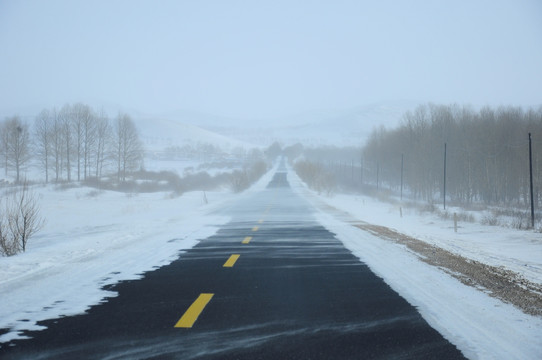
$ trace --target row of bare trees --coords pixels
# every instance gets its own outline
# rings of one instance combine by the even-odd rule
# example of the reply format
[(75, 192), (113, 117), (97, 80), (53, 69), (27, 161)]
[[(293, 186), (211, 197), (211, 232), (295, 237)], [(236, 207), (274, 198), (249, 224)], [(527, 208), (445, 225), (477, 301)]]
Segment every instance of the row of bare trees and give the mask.
[(71, 105), (67, 104), (60, 109), (44, 109), (36, 117), (32, 129), (17, 116), (5, 119), (0, 125), (0, 151), (6, 177), (11, 169), (16, 172), (16, 181), (21, 182), (21, 171), (33, 158), (43, 170), (45, 181), (79, 181), (91, 178), (100, 178), (105, 175), (105, 171), (116, 172), (119, 181), (125, 181), (127, 172), (140, 168), (143, 158), (143, 147), (134, 123), (128, 115), (120, 113), (113, 121), (102, 111), (96, 111), (89, 106), (81, 103)]
[(465, 204), (480, 201), (490, 204), (511, 204), (528, 203), (529, 181), (528, 134), (532, 132), (533, 142), (533, 164), (535, 188), (535, 202), (542, 194), (538, 192), (536, 184), (542, 184), (542, 108), (537, 111), (532, 109), (526, 110), (516, 107), (503, 107), (496, 109), (486, 107), (476, 111), (469, 107), (451, 106), (429, 104), (420, 106), (413, 111), (405, 113), (401, 126), (391, 130), (381, 128), (374, 131), (363, 148), (364, 170), (364, 178), (398, 190), (402, 180), (405, 188), (416, 198), (432, 200), (438, 195), (442, 198), (444, 190), (444, 148), (446, 143), (446, 181), (447, 185), (446, 194), (449, 199)]

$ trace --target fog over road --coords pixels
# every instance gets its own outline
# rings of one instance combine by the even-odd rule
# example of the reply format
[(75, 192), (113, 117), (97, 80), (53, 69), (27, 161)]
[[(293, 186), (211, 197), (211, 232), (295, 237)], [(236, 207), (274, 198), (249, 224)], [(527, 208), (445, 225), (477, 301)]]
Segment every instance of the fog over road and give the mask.
[(119, 295), (91, 308), (87, 314), (46, 321), (47, 330), (29, 333), (32, 339), (14, 341), (15, 346), (0, 348), (0, 359), (237, 359), (361, 359), (372, 358), (463, 359), (459, 350), (428, 325), (416, 310), (373, 273), (312, 216), (313, 207), (289, 188), (285, 167), (280, 167), (267, 189), (247, 196), (230, 207), (222, 210), (233, 219), (214, 235), (184, 253), (175, 262), (146, 274), (142, 280), (122, 282), (112, 287)]

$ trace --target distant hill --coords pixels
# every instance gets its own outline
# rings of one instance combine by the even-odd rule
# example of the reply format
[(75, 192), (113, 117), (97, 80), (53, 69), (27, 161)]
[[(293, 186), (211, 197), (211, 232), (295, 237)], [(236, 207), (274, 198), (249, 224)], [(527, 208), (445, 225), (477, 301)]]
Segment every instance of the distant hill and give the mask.
[[(252, 120), (254, 121), (228, 119), (215, 117), (208, 117), (200, 123), (202, 127), (226, 136), (245, 142), (270, 145), (273, 141), (278, 141), (288, 145), (298, 142), (308, 145), (359, 145), (366, 140), (374, 128), (382, 126), (391, 127), (398, 125), (404, 113), (409, 110), (413, 110), (419, 103), (411, 101), (394, 101), (377, 103), (346, 110), (333, 110), (313, 111), (279, 119), (267, 120)], [(191, 117), (198, 125), (198, 116)]]
[(255, 147), (255, 145), (225, 136), (199, 127), (194, 125), (175, 120), (151, 117), (134, 117), (134, 121), (137, 127), (146, 150), (151, 151), (159, 151), (171, 146), (195, 145), (200, 144), (212, 144), (226, 150), (230, 150), (236, 147), (251, 148)]

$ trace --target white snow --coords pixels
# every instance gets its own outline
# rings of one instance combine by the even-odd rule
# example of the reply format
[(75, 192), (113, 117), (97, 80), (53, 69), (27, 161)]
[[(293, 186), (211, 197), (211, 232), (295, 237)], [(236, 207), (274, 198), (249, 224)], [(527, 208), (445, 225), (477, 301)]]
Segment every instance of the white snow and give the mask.
[(347, 212), (356, 218), (372, 224), (385, 226), (426, 242), (476, 261), (514, 271), (529, 280), (536, 283), (542, 283), (542, 234), (531, 231), (521, 231), (509, 228), (482, 225), (475, 223), (458, 221), (458, 230), (455, 234), (453, 219), (444, 220), (435, 215), (428, 214), (421, 216), (416, 209), (402, 208), (402, 218), (399, 206), (380, 202), (370, 197), (338, 194), (330, 198), (325, 198), (325, 202), (332, 206)]
[[(492, 297), (480, 290), (467, 286), (438, 268), (425, 263), (403, 246), (379, 238), (350, 224), (353, 219), (389, 227), (452, 251), (463, 256), (479, 260), (492, 265), (500, 265), (520, 273), (532, 281), (542, 282), (542, 246), (538, 234), (464, 223), (456, 235), (451, 224), (431, 216), (421, 216), (409, 211), (402, 219), (398, 209), (363, 196), (337, 195), (331, 197), (321, 196), (306, 188), (294, 172), (290, 170), (288, 177), (293, 188), (319, 209), (316, 215), (317, 219), (378, 275), (397, 292), (419, 310), (424, 319), (464, 353), (469, 359), (540, 359), (542, 355), (542, 318), (528, 315), (517, 308)], [(328, 211), (330, 205), (341, 211)]]

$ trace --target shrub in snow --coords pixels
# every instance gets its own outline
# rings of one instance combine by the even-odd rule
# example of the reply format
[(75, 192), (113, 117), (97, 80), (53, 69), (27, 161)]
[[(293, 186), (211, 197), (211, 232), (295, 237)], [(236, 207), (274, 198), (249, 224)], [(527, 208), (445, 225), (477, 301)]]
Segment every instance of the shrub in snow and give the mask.
[(4, 256), (11, 256), (26, 251), (28, 241), (42, 226), (44, 222), (39, 213), (39, 206), (37, 196), (29, 190), (28, 185), (25, 183), (21, 188), (5, 197), (0, 205), (0, 254)]
[(460, 221), (473, 223), (475, 222), (475, 218), (472, 214), (462, 211), (461, 211), (457, 213), (457, 220)]
[(259, 160), (261, 161), (255, 161), (250, 164), (241, 170), (236, 170), (231, 173), (230, 178), (230, 186), (233, 192), (237, 193), (243, 191), (249, 187), (258, 180), (267, 172), (268, 166), (266, 162)]
[(499, 225), (499, 221), (496, 215), (494, 214), (487, 214), (482, 217), (481, 222), (482, 225), (496, 226)]
[(329, 196), (336, 190), (336, 180), (334, 175), (319, 164), (304, 160), (300, 160), (295, 163), (294, 168), (298, 176), (311, 188), (315, 190), (320, 194), (322, 192)]
[(231, 184), (232, 191), (237, 193), (242, 191), (249, 187), (250, 183), (248, 177), (247, 171), (243, 170), (235, 170), (231, 175), (230, 186)]

